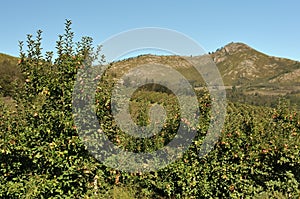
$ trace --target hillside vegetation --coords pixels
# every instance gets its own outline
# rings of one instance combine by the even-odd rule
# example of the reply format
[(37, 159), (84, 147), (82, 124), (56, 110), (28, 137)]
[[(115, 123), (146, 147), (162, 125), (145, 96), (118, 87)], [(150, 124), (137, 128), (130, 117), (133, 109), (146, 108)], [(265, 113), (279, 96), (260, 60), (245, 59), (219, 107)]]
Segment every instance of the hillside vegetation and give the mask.
[[(300, 62), (283, 58), (269, 56), (258, 51), (242, 43), (231, 43), (210, 54), (211, 57), (216, 64), (222, 77), (228, 95), (227, 96), (230, 101), (263, 106), (274, 107), (277, 101), (281, 98), (288, 99), (292, 105), (300, 109), (300, 101), (298, 100), (300, 96)], [(190, 57), (168, 56), (146, 55), (142, 55), (137, 57), (115, 62), (111, 64), (110, 70), (106, 72), (113, 78), (118, 79), (129, 70), (145, 63), (150, 64), (160, 64), (172, 67), (178, 71), (197, 89), (205, 87), (206, 85), (201, 76), (194, 67), (189, 62), (196, 58)], [(7, 96), (13, 96), (16, 89), (19, 89), (22, 77), (20, 70), (17, 66), (17, 58), (2, 54), (0, 54), (0, 63), (1, 77), (0, 86), (2, 95)]]
[[(299, 109), (300, 107), (299, 97), (300, 87), (300, 62), (287, 59), (269, 56), (257, 51), (243, 43), (231, 43), (210, 54), (211, 57), (216, 64), (219, 70), (228, 93), (227, 97), (231, 101), (263, 106), (274, 107), (277, 101), (281, 98), (286, 98), (295, 106)], [(206, 85), (204, 81), (195, 68), (191, 65), (191, 61), (198, 59), (191, 57), (168, 56), (142, 55), (137, 57), (128, 59), (113, 63), (108, 73), (113, 77), (117, 79), (124, 73), (130, 69), (145, 63), (150, 64), (160, 64), (169, 66), (174, 68), (182, 74), (197, 89), (205, 87)]]
[[(195, 127), (197, 134), (187, 151), (174, 162), (159, 170), (148, 172), (126, 172), (105, 166), (95, 158), (83, 143), (84, 137), (79, 136), (79, 130), (74, 121), (72, 95), (77, 72), (89, 66), (84, 63), (93, 57), (92, 37), (84, 37), (79, 42), (75, 42), (71, 26), (71, 21), (67, 20), (64, 34), (57, 40), (57, 58), (53, 60), (51, 52), (41, 53), (42, 32), (38, 30), (36, 38), (28, 36), (25, 47), (20, 43), (20, 61), (18, 65), (24, 77), (22, 89), (14, 90), (14, 109), (0, 98), (0, 198), (7, 198), (207, 198), (299, 198), (300, 194), (300, 117), (296, 110), (291, 109), (288, 101), (278, 99), (273, 108), (228, 101), (226, 120), (220, 136), (212, 151), (203, 157), (199, 157), (199, 152), (211, 121), (210, 112), (213, 100), (205, 89), (197, 89), (198, 104), (201, 115)], [(152, 104), (160, 104), (166, 109), (166, 120), (161, 132), (149, 138), (136, 138), (121, 131), (112, 115), (111, 98), (111, 91), (116, 80), (130, 68), (140, 63), (150, 63), (156, 61), (170, 64), (186, 75), (195, 86), (202, 87), (201, 79), (198, 81), (186, 62), (177, 56), (146, 56), (112, 63), (97, 85), (95, 103), (95, 113), (103, 131), (89, 132), (95, 136), (106, 135), (119, 149), (137, 152), (151, 152), (163, 147), (173, 139), (181, 121), (189, 130), (190, 122), (187, 118), (182, 118), (178, 109), (177, 97), (171, 92), (149, 82), (149, 86), (137, 90), (130, 100), (130, 113), (136, 124), (143, 126), (149, 124), (148, 111)], [(248, 95), (248, 83), (238, 82), (244, 70), (237, 59), (229, 56), (230, 62), (242, 70), (233, 80), (226, 76), (225, 84), (242, 90), (244, 95)], [(227, 58), (221, 61), (223, 51), (231, 53), (227, 46), (227, 50), (219, 50), (212, 55), (224, 75), (230, 73), (224, 66)], [(290, 71), (293, 77), (298, 66), (298, 62), (286, 60), (286, 67), (290, 67)], [(258, 85), (264, 81), (256, 77), (256, 69), (253, 69), (249, 78)], [(75, 99), (83, 105), (90, 96), (83, 92)], [(243, 48), (251, 49), (242, 44), (230, 44), (231, 48), (238, 52)], [(271, 58), (259, 53), (258, 58), (266, 61), (279, 59), (278, 64), (285, 59)], [(282, 70), (276, 77), (288, 78)], [(269, 80), (273, 80), (276, 76), (268, 76)], [(78, 84), (84, 86), (86, 82), (82, 81)], [(281, 86), (291, 86), (284, 82)], [(124, 160), (123, 164), (132, 164)]]
[(20, 70), (18, 66), (17, 67), (18, 58), (14, 57), (4, 54), (0, 53), (0, 93), (4, 96), (13, 96), (14, 92), (19, 88), (20, 88), (18, 84), (22, 83), (22, 75)]

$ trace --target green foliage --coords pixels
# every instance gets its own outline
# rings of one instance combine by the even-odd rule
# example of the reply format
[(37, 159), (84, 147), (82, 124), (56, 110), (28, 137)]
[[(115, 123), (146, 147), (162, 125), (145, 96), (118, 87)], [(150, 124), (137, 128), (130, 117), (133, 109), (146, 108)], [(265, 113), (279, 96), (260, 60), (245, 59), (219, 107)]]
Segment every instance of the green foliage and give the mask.
[[(229, 104), (226, 123), (221, 137), (214, 150), (201, 159), (197, 156), (209, 122), (209, 111), (210, 103), (208, 93), (199, 94), (199, 107), (203, 116), (199, 122), (198, 129), (199, 134), (190, 148), (181, 159), (165, 168), (153, 173), (141, 173), (133, 177), (121, 172), (119, 177), (121, 184), (130, 184), (133, 180), (142, 190), (146, 189), (149, 197), (202, 198), (249, 198), (265, 196), (288, 198), (296, 198), (300, 195), (299, 178), (299, 132), (299, 117), (297, 112), (291, 110), (289, 104), (283, 100), (279, 101), (275, 109), (238, 104)], [(128, 135), (124, 135), (115, 125), (105, 104), (101, 99), (103, 99), (103, 90), (97, 95), (98, 111), (107, 109), (98, 116), (101, 122), (107, 125), (104, 130), (110, 138), (119, 147), (134, 151), (138, 147), (142, 151), (154, 150), (167, 144), (172, 138), (172, 134), (176, 129), (176, 114), (178, 114), (175, 98), (172, 94), (147, 91), (143, 89), (133, 95), (131, 101), (131, 114), (136, 123), (143, 125), (148, 119), (146, 114), (150, 105), (156, 103), (163, 104), (168, 112), (168, 118), (166, 123), (170, 125), (163, 129), (159, 137), (153, 136), (150, 143), (146, 138), (141, 142)], [(109, 92), (107, 92), (105, 100), (109, 101)], [(103, 88), (104, 84), (99, 86)], [(141, 112), (140, 108), (144, 108)]]
[(63, 197), (80, 196), (86, 192), (88, 184), (92, 181), (95, 174), (98, 163), (90, 156), (81, 143), (77, 133), (72, 116), (72, 91), (76, 73), (79, 67), (82, 67), (84, 62), (93, 50), (90, 38), (85, 37), (75, 45), (73, 42), (73, 33), (71, 30), (71, 21), (67, 20), (65, 34), (59, 37), (59, 42), (57, 42), (57, 53), (58, 57), (52, 62), (51, 52), (47, 52), (45, 58), (41, 52), (42, 31), (38, 31), (35, 39), (30, 35), (27, 36), (27, 52), (23, 52), (23, 42), (20, 42), (21, 54), (20, 52), (21, 60), (19, 66), (25, 78), (24, 88), (18, 91), (16, 99), (18, 104), (17, 109), (13, 114), (3, 106), (1, 125), (1, 186), (0, 197), (32, 197), (39, 196), (48, 197), (60, 195)]
[[(300, 123), (299, 114), (289, 108), (289, 104), (283, 100), (278, 103), (276, 108), (257, 107), (238, 103), (229, 103), (225, 125), (220, 138), (211, 152), (201, 159), (198, 154), (210, 121), (210, 95), (205, 91), (198, 92), (199, 106), (201, 114), (197, 129), (198, 134), (189, 149), (181, 158), (166, 167), (155, 172), (143, 173), (128, 173), (106, 167), (89, 154), (78, 135), (72, 114), (72, 93), (77, 71), (93, 58), (92, 38), (85, 37), (79, 42), (73, 42), (74, 34), (71, 29), (71, 21), (67, 20), (65, 32), (57, 41), (57, 58), (52, 59), (53, 52), (42, 53), (42, 32), (38, 31), (35, 40), (32, 35), (27, 36), (26, 53), (23, 49), (23, 42), (20, 42), (21, 60), (19, 66), (24, 76), (24, 87), (15, 94), (16, 102), (9, 106), (0, 97), (0, 198), (7, 198), (298, 198), (300, 194), (300, 158), (299, 154), (300, 140)], [(110, 76), (108, 71), (97, 87), (96, 100), (97, 115), (105, 133), (113, 142), (121, 148), (137, 152), (152, 151), (162, 147), (172, 140), (177, 129), (180, 116), (176, 97), (172, 93), (160, 88), (152, 92), (150, 88), (143, 88), (134, 93), (131, 100), (130, 109), (133, 119), (137, 124), (144, 125), (150, 123), (147, 113), (152, 104), (160, 104), (166, 108), (167, 118), (162, 132), (150, 139), (134, 139), (120, 130), (115, 123), (110, 108), (111, 89), (118, 74)]]
[[(257, 106), (270, 107), (275, 108), (279, 100), (284, 99), (290, 102), (290, 107), (288, 108), (295, 108), (300, 111), (300, 107), (299, 96), (298, 92), (293, 92), (289, 94), (275, 94), (261, 93), (256, 89), (252, 88), (248, 90), (246, 89), (241, 88), (237, 88), (233, 85), (232, 89), (227, 89), (226, 92), (226, 96), (229, 101), (234, 102), (243, 103)], [(276, 88), (273, 88), (274, 91), (276, 91)], [(270, 93), (272, 92), (270, 91), (266, 91)]]

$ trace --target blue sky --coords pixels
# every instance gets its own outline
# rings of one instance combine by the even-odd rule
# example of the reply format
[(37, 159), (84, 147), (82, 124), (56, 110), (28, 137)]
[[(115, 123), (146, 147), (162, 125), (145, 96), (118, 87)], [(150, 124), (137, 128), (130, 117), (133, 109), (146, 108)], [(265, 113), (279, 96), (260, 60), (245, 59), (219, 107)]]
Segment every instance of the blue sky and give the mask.
[(243, 42), (258, 50), (270, 55), (290, 58), (300, 61), (300, 0), (256, 0), (248, 1), (234, 0), (230, 1), (214, 0), (210, 1), (194, 0), (187, 1), (165, 0), (153, 0), (149, 1), (141, 0), (114, 0), (104, 1), (98, 0), (92, 1), (60, 0), (42, 1), (32, 0), (24, 1), (11, 0), (1, 2), (1, 10), (0, 14), (2, 29), (0, 33), (0, 52), (16, 56), (18, 55), (18, 40), (26, 40), (26, 34), (33, 34), (39, 29), (43, 30), (43, 49), (48, 50), (55, 50), (55, 43), (58, 34), (63, 34), (65, 19), (71, 19), (73, 23), (73, 30), (78, 40), (81, 36), (92, 36), (96, 45), (113, 35), (133, 28), (152, 27), (158, 27), (172, 29), (181, 32), (195, 40), (207, 51), (214, 51), (230, 42)]

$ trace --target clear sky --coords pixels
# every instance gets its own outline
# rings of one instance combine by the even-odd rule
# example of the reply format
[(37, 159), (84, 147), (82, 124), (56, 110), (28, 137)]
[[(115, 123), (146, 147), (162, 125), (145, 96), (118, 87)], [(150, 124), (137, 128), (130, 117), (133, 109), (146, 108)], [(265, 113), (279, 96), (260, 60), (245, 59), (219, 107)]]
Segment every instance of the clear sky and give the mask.
[(154, 27), (169, 28), (183, 33), (197, 41), (206, 51), (214, 51), (230, 42), (243, 42), (258, 50), (271, 55), (289, 58), (300, 61), (300, 0), (253, 0), (249, 1), (235, 0), (191, 0), (187, 1), (171, 0), (96, 0), (92, 1), (60, 0), (43, 1), (39, 0), (6, 0), (1, 3), (1, 11), (0, 52), (12, 55), (18, 56), (18, 40), (26, 40), (26, 34), (33, 34), (39, 29), (43, 30), (43, 49), (48, 50), (55, 50), (55, 43), (58, 34), (63, 34), (65, 19), (71, 19), (73, 23), (73, 29), (78, 39), (82, 36), (89, 36), (93, 37), (95, 44), (99, 44), (109, 37), (120, 32), (135, 28)]

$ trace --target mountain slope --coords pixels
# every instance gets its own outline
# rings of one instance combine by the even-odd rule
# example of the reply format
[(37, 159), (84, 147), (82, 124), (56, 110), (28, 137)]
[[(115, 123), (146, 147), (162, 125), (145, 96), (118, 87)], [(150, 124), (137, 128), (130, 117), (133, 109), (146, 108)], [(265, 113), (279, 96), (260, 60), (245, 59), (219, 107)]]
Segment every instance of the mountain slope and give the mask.
[(17, 81), (22, 79), (22, 75), (17, 65), (18, 59), (18, 58), (8, 55), (0, 53), (0, 94), (4, 95), (5, 96), (12, 96), (16, 88), (17, 87), (13, 84)]
[[(243, 43), (230, 43), (219, 49), (215, 52), (209, 54), (218, 67), (224, 83), (227, 89), (228, 97), (234, 100), (240, 99), (244, 102), (250, 99), (251, 103), (257, 103), (253, 101), (259, 100), (263, 103), (268, 103), (268, 100), (274, 100), (274, 97), (285, 96), (291, 99), (300, 105), (299, 101), (300, 95), (300, 62), (288, 59), (270, 56), (258, 51)], [(112, 63), (110, 68), (106, 73), (110, 77), (116, 80), (120, 78), (124, 74), (131, 69), (144, 64), (158, 64), (167, 65), (177, 70), (196, 87), (203, 87), (205, 84), (201, 76), (193, 66), (189, 62), (200, 58), (198, 57), (160, 56), (147, 54)], [(19, 80), (22, 76), (17, 66), (18, 58), (0, 53), (0, 92), (4, 95), (12, 95), (14, 87), (12, 82)], [(235, 94), (232, 91), (233, 86)]]
[[(294, 102), (300, 105), (299, 101), (300, 95), (300, 62), (288, 59), (270, 56), (258, 51), (243, 43), (230, 43), (214, 52), (209, 54), (214, 62), (215, 62), (219, 70), (227, 90), (228, 98), (234, 101), (245, 102), (258, 105), (272, 105), (279, 97), (284, 96), (290, 99)], [(107, 74), (116, 80), (118, 79), (129, 70), (138, 66), (145, 64), (158, 64), (167, 65), (176, 69), (196, 87), (203, 87), (205, 84), (201, 76), (192, 66), (189, 62), (200, 58), (198, 57), (161, 56), (151, 55), (142, 55), (140, 56), (112, 63), (110, 68), (107, 72)]]
[[(294, 81), (298, 82), (298, 80), (294, 78), (299, 76), (300, 63), (299, 62), (287, 59), (270, 56), (267, 55), (255, 50), (247, 45), (240, 43), (232, 43), (225, 46), (211, 55), (213, 59), (217, 65), (222, 75), (225, 84), (230, 85), (237, 85), (235, 86), (248, 85), (256, 86), (271, 85), (277, 86), (284, 85), (291, 85)], [(283, 81), (276, 81), (278, 80), (285, 80)]]
[[(280, 58), (266, 55), (242, 43), (230, 43), (210, 55), (213, 60), (216, 64), (220, 72), (226, 86), (251, 87), (272, 87), (277, 88), (281, 86), (287, 87), (288, 86), (300, 86), (300, 62), (295, 61), (283, 58)], [(113, 63), (111, 69), (115, 75), (120, 76), (130, 69), (143, 64), (161, 64), (173, 67), (180, 72), (190, 80), (193, 81), (203, 81), (197, 72), (187, 60), (194, 59), (191, 57), (184, 58), (176, 56), (165, 56), (143, 55)]]

